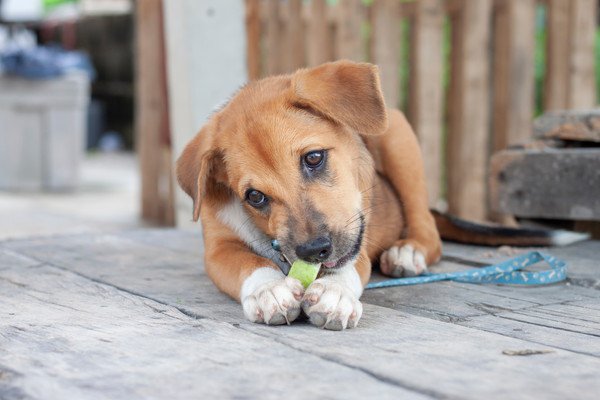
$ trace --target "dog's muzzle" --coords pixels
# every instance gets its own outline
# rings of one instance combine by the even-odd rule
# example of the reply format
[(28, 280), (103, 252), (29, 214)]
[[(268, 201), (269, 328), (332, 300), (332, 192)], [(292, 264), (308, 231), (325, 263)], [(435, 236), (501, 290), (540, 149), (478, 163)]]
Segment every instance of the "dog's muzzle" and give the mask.
[(327, 237), (322, 236), (315, 239), (309, 241), (296, 247), (295, 252), (298, 257), (303, 260), (310, 263), (321, 263), (325, 261), (331, 255), (333, 248), (331, 240)]

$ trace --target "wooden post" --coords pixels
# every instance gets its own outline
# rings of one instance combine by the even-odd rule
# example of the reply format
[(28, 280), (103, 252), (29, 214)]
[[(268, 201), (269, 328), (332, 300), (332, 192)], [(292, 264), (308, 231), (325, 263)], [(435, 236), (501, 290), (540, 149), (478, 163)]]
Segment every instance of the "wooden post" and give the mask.
[(331, 46), (327, 16), (327, 5), (326, 0), (311, 0), (310, 16), (308, 23), (308, 28), (307, 37), (308, 41), (307, 46), (307, 60), (308, 66), (316, 66), (329, 60), (331, 53)]
[(452, 17), (452, 81), (448, 100), (450, 108), (450, 119), (448, 141), (448, 200), (450, 212), (464, 218), (475, 220), (485, 220), (487, 215), (486, 180), (486, 166), (488, 158), (488, 128), (489, 108), (488, 99), (490, 20), (492, 5), (491, 0), (463, 0), (461, 10)]
[(162, 0), (146, 0), (137, 2), (136, 23), (136, 43), (137, 47), (136, 64), (136, 87), (137, 92), (136, 131), (141, 173), (141, 211), (143, 219), (156, 224), (174, 226), (173, 189), (168, 112), (168, 100), (165, 64), (165, 49), (163, 35)]
[(545, 81), (545, 100), (544, 104), (546, 110), (555, 110), (571, 108), (588, 108), (596, 106), (596, 96), (594, 63), (597, 2), (593, 0), (548, 0), (547, 70)]
[(284, 50), (281, 54), (284, 56), (285, 70), (284, 72), (292, 72), (305, 65), (305, 57), (304, 34), (302, 14), (302, 0), (288, 0), (287, 5), (287, 22), (285, 25), (284, 44), (285, 42)]
[(597, 27), (597, 10), (598, 4), (597, 0), (570, 0), (571, 11), (570, 16), (570, 44), (571, 54), (569, 66), (569, 85), (568, 104), (569, 108), (579, 109), (596, 107), (595, 49), (595, 39)]
[(364, 11), (361, 0), (341, 0), (338, 6), (338, 17), (337, 36), (336, 40), (338, 53), (336, 58), (347, 59), (357, 61), (361, 61), (364, 59), (363, 46), (361, 27)]
[(567, 108), (568, 82), (569, 36), (569, 5), (570, 1), (558, 0), (548, 0), (547, 7), (547, 58), (546, 62), (547, 68), (545, 80), (544, 106), (545, 110), (555, 110)]
[(401, 29), (400, 16), (400, 9), (401, 3), (396, 0), (376, 0), (372, 6), (372, 23), (373, 31), (372, 46), (373, 62), (379, 66), (381, 79), (381, 83), (386, 103), (388, 107), (395, 108), (399, 107), (400, 74), (399, 76), (400, 60)]
[(493, 76), (494, 94), (494, 105), (493, 120), (494, 152), (503, 149), (510, 145), (524, 142), (531, 137), (531, 127), (534, 110), (534, 62), (535, 40), (535, 0), (504, 0), (498, 4), (495, 14), (494, 72)]
[[(176, 1), (163, 1), (169, 85), (169, 108), (173, 155), (173, 162), (180, 156), (185, 146), (198, 132), (219, 105), (223, 105), (248, 79), (246, 48), (247, 44), (244, 1), (202, 0), (178, 0)], [(192, 200), (178, 187), (175, 194), (177, 227), (197, 228), (201, 225), (192, 221)], [(156, 68), (152, 64), (148, 68)]]
[(419, 138), (423, 155), (429, 198), (429, 205), (434, 207), (440, 195), (442, 150), (441, 142), (442, 138), (443, 86), (442, 76), (443, 72), (443, 33), (444, 5), (442, 0), (422, 0), (417, 3), (411, 39), (411, 54), (409, 114), (409, 119)]
[(282, 56), (281, 41), (281, 25), (279, 11), (279, 0), (267, 0), (266, 5), (266, 75), (275, 75), (282, 72), (281, 61)]
[(246, 0), (246, 31), (247, 53), (248, 76), (250, 80), (254, 80), (260, 78), (260, 68), (261, 56), (260, 39), (261, 35), (260, 28), (260, 5), (259, 0)]

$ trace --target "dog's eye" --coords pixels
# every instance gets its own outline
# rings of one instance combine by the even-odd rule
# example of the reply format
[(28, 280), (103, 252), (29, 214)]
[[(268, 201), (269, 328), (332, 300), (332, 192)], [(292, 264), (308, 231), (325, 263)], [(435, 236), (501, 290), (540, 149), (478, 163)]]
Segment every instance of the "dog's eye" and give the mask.
[(260, 208), (265, 206), (268, 202), (268, 198), (261, 192), (257, 190), (253, 189), (249, 189), (246, 193), (246, 199), (248, 203), (252, 206), (256, 208)]
[(308, 153), (303, 156), (303, 161), (304, 163), (308, 168), (315, 169), (321, 166), (323, 163), (325, 159), (325, 151), (321, 150), (317, 151), (312, 151)]

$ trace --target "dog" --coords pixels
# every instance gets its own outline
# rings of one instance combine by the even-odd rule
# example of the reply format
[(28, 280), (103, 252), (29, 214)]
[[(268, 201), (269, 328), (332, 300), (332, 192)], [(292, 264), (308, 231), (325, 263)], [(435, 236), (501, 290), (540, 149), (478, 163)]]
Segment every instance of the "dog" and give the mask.
[[(250, 321), (268, 324), (288, 324), (304, 312), (312, 324), (325, 329), (338, 330), (356, 327), (363, 313), (359, 299), (371, 273), (372, 264), (378, 262), (382, 273), (394, 277), (420, 275), (440, 259), (442, 244), (437, 226), (443, 228), (444, 238), (490, 245), (506, 243), (514, 245), (565, 243), (565, 236), (553, 231), (515, 229), (475, 225), (430, 211), (421, 153), (415, 134), (401, 111), (386, 108), (382, 94), (377, 67), (367, 63), (338, 61), (286, 75), (271, 77), (248, 83), (220, 111), (216, 112), (186, 147), (177, 162), (176, 173), (180, 186), (193, 200), (193, 220), (202, 220), (206, 273), (219, 289), (241, 303), (245, 315)], [(305, 290), (298, 280), (286, 276), (290, 263), (298, 259), (322, 265), (319, 277)], [(272, 248), (272, 240), (277, 240), (279, 248)]]
[[(271, 77), (248, 83), (220, 111), (216, 112), (185, 148), (176, 165), (177, 182), (194, 201), (193, 219), (202, 221), (206, 273), (220, 290), (241, 302), (245, 316), (251, 321), (268, 324), (285, 324), (295, 320), (303, 310), (311, 323), (324, 329), (339, 330), (355, 327), (362, 316), (361, 293), (370, 276), (372, 263), (378, 259), (382, 273), (392, 276), (412, 276), (421, 274), (441, 257), (441, 240), (429, 207), (422, 159), (417, 138), (401, 111), (386, 108), (382, 94), (377, 67), (367, 63), (338, 61), (286, 75)], [(320, 276), (305, 290), (300, 282), (284, 274), (295, 259), (322, 264)], [(273, 238), (280, 243), (279, 252), (270, 245)]]

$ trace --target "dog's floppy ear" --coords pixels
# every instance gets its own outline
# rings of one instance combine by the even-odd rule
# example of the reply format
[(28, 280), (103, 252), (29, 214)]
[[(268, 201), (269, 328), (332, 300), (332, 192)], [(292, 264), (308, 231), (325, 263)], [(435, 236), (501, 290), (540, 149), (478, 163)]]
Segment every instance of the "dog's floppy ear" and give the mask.
[(292, 84), (294, 100), (298, 106), (309, 108), (329, 119), (347, 126), (361, 134), (371, 135), (383, 133), (388, 126), (386, 109), (380, 86), (377, 66), (366, 63), (357, 63), (349, 61), (330, 62), (311, 69), (298, 70), (292, 77)]
[(193, 200), (194, 207), (193, 212), (193, 220), (197, 221), (200, 214), (200, 207), (202, 200), (206, 195), (212, 180), (214, 182), (226, 180), (222, 154), (219, 150), (213, 147), (213, 124), (209, 122), (200, 131), (186, 146), (176, 164), (176, 174), (180, 186)]

